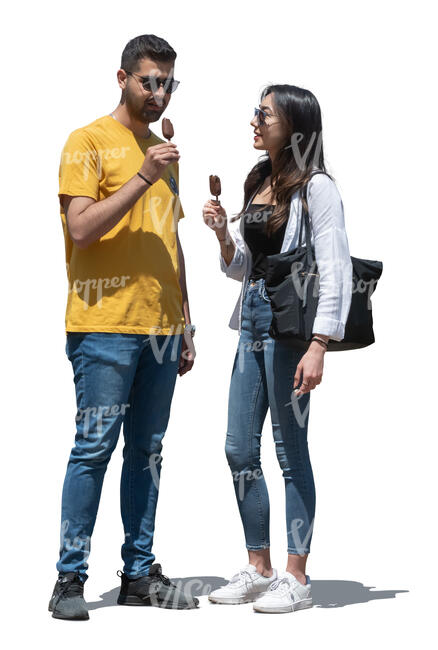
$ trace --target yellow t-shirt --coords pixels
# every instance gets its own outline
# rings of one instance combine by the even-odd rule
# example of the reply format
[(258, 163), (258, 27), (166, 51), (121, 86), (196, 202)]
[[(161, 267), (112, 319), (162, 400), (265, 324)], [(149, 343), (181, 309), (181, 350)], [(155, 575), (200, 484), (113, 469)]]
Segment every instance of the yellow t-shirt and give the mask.
[[(182, 311), (182, 295), (179, 283), (179, 269), (176, 237), (177, 223), (184, 215), (179, 197), (179, 173), (178, 162), (167, 166), (162, 177), (147, 190), (113, 228), (85, 249), (75, 246), (69, 234), (62, 205), (60, 209), (64, 235), (68, 284), (68, 295), (65, 319), (65, 332), (108, 332), (150, 334), (177, 334), (182, 332), (185, 323)], [(87, 196), (99, 201), (109, 197), (139, 171), (148, 147), (164, 142), (151, 131), (149, 138), (140, 138), (110, 115), (106, 115), (71, 133), (62, 151), (59, 172), (59, 195)]]

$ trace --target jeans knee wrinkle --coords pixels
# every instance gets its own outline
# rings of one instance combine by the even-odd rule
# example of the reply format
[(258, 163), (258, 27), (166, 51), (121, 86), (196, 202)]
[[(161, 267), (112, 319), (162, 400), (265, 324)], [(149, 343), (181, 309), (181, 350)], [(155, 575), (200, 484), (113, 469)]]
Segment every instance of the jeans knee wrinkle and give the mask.
[[(250, 452), (250, 457), (254, 459), (254, 441), (256, 438), (261, 439), (261, 431), (255, 433), (255, 416), (257, 400), (260, 398), (261, 388), (263, 381), (263, 376), (261, 371), (259, 374), (258, 383), (254, 392), (252, 408), (251, 410), (252, 418), (249, 429), (249, 440), (248, 440)], [(260, 485), (257, 479), (254, 484), (256, 492), (258, 507), (259, 522), (261, 535), (262, 540), (266, 540), (266, 534), (263, 517), (263, 510), (262, 497), (260, 491)], [(257, 454), (258, 464), (261, 470), (260, 457), (260, 444), (259, 442)]]

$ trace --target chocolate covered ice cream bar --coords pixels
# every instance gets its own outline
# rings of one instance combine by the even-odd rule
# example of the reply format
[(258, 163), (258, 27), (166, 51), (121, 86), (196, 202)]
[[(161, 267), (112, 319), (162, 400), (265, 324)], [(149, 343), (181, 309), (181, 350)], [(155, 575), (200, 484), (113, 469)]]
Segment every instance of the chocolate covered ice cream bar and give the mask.
[(209, 178), (210, 186), (210, 190), (211, 194), (215, 196), (218, 201), (218, 197), (221, 193), (221, 182), (219, 176), (215, 175), (210, 175)]
[(163, 118), (162, 123), (162, 131), (163, 135), (169, 142), (174, 135), (174, 129), (171, 121), (167, 118)]

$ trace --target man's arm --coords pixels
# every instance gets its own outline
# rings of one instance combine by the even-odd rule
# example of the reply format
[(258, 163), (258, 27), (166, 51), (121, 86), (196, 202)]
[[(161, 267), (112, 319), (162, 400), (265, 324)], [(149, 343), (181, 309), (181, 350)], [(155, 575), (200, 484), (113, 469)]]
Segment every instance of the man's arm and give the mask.
[[(96, 156), (90, 154), (90, 143), (86, 133), (73, 132), (64, 149), (60, 172), (60, 197), (66, 218), (69, 233), (74, 243), (80, 248), (86, 248), (112, 229), (146, 191), (154, 183), (161, 177), (166, 167), (179, 159), (179, 153), (174, 143), (167, 142), (152, 146), (147, 149), (143, 163), (139, 171), (149, 180), (150, 184), (136, 174), (109, 197), (98, 201), (98, 180)], [(88, 161), (87, 176), (84, 180), (83, 159)], [(80, 162), (75, 164), (75, 154), (82, 154), (76, 156)]]
[(183, 301), (182, 303), (183, 313), (185, 320), (186, 324), (192, 323), (191, 322), (188, 295), (186, 281), (185, 264), (184, 257), (181, 245), (179, 238), (178, 231), (176, 231), (177, 247), (178, 254), (179, 274), (179, 282), (181, 289)]
[(84, 196), (73, 196), (64, 194), (60, 195), (70, 236), (73, 242), (80, 248), (86, 248), (112, 229), (150, 186), (136, 174), (120, 188), (117, 192), (103, 200), (97, 201), (90, 197)]

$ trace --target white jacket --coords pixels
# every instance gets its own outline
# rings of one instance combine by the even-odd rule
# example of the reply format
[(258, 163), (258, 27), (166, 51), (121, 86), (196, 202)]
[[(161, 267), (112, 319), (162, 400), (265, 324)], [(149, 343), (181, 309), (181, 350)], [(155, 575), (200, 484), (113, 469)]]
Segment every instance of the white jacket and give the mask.
[[(315, 174), (309, 182), (307, 195), (311, 228), (311, 241), (315, 249), (315, 258), (319, 275), (319, 287), (318, 306), (312, 332), (326, 335), (339, 342), (344, 338), (346, 322), (350, 308), (352, 293), (352, 267), (347, 236), (345, 228), (343, 204), (335, 182), (325, 174)], [(241, 318), (243, 297), (252, 267), (252, 258), (251, 253), (243, 237), (243, 217), (236, 220), (228, 223), (228, 228), (236, 248), (233, 258), (228, 267), (220, 252), (220, 266), (225, 275), (242, 283), (242, 287), (228, 326), (241, 332)], [(299, 228), (302, 206), (298, 190), (292, 195), (289, 216), (282, 245), (281, 252), (290, 251), (298, 245)], [(249, 206), (257, 192), (257, 189), (249, 200), (245, 210)], [(303, 239), (305, 231), (303, 225)]]

